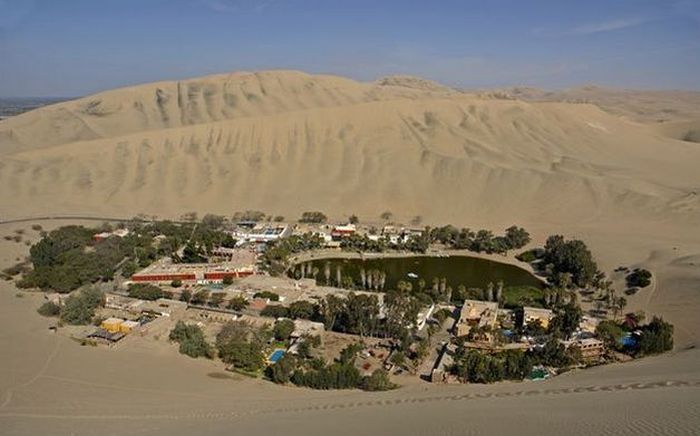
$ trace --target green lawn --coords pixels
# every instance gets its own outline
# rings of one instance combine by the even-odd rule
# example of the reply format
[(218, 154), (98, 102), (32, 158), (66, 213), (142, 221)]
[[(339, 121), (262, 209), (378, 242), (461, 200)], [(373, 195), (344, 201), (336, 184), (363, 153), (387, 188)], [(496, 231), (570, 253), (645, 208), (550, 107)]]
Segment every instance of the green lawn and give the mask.
[(530, 286), (512, 286), (505, 288), (503, 294), (505, 298), (504, 306), (507, 308), (512, 308), (524, 306), (535, 307), (544, 307), (544, 290)]

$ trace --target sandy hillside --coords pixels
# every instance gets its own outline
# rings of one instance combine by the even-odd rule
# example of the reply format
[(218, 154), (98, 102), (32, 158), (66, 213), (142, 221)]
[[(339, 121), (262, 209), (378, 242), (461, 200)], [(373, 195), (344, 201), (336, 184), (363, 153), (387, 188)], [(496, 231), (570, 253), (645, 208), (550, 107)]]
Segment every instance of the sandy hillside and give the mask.
[(178, 82), (164, 82), (119, 89), (33, 111), (0, 123), (0, 216), (13, 217), (50, 213), (154, 214), (173, 217), (187, 211), (228, 213), (248, 207), (293, 216), (313, 207), (338, 216), (349, 213), (375, 217), (387, 208), (402, 218), (422, 214), (427, 220), (501, 224), (513, 221), (562, 223), (635, 213), (690, 222), (700, 217), (700, 177), (696, 170), (700, 149), (696, 144), (668, 138), (654, 126), (647, 126), (609, 114), (593, 104), (533, 103), (457, 92), (421, 79), (389, 78), (371, 84), (330, 76), (312, 76), (297, 72), (275, 71), (214, 76)]

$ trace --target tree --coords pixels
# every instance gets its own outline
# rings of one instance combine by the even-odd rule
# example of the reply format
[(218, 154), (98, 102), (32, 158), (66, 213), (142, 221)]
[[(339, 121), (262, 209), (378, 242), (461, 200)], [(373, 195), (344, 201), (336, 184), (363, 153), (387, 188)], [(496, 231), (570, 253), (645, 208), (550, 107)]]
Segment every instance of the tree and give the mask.
[(299, 222), (304, 223), (323, 223), (327, 222), (327, 216), (321, 212), (315, 211), (306, 211), (308, 212), (303, 212)]
[(506, 229), (505, 239), (507, 243), (508, 249), (519, 249), (523, 247), (529, 243), (531, 239), (529, 233), (523, 228), (515, 226), (512, 226)]
[(290, 304), (288, 312), (288, 316), (293, 319), (312, 319), (315, 315), (317, 311), (317, 307), (312, 303), (308, 301), (304, 300), (300, 300), (294, 302)]
[(553, 275), (560, 273), (570, 273), (573, 284), (580, 287), (584, 287), (592, 283), (595, 279), (598, 269), (590, 251), (582, 241), (578, 240), (565, 241), (562, 235), (553, 235), (548, 238), (544, 248), (544, 259), (545, 263), (551, 265)]
[(393, 216), (392, 212), (388, 211), (384, 211), (380, 216), (381, 219), (385, 221), (387, 221), (391, 220)]
[(143, 283), (130, 284), (127, 290), (129, 297), (145, 300), (153, 301), (166, 296), (163, 290), (159, 287), (155, 285)]
[(321, 301), (319, 311), (323, 319), (324, 325), (327, 330), (332, 330), (336, 323), (338, 316), (343, 312), (344, 306), (343, 300), (332, 294), (330, 294)]
[(352, 214), (348, 219), (348, 222), (351, 224), (357, 224), (359, 223), (359, 219), (356, 214)]
[(279, 301), (279, 295), (273, 292), (269, 291), (263, 291), (259, 292), (256, 292), (253, 297), (255, 298), (268, 299), (271, 301)]
[(278, 318), (283, 318), (288, 317), (289, 313), (288, 308), (280, 305), (268, 305), (260, 311), (260, 315), (265, 317)]
[(672, 350), (674, 345), (673, 338), (674, 327), (669, 323), (665, 322), (662, 318), (654, 317), (651, 322), (642, 328), (642, 332), (639, 344), (639, 355), (646, 355), (657, 354)]
[(205, 289), (202, 289), (193, 294), (190, 300), (190, 303), (194, 305), (204, 305), (209, 299), (209, 291)]
[(211, 297), (208, 302), (208, 305), (212, 307), (218, 308), (223, 302), (226, 294), (223, 292), (216, 292), (211, 294)]
[(226, 221), (225, 217), (218, 215), (210, 214), (206, 214), (202, 219), (201, 224), (205, 226), (209, 227), (213, 229), (219, 229), (223, 227)]
[(184, 289), (181, 293), (180, 297), (180, 301), (186, 302), (189, 303), (192, 297), (192, 294), (190, 290), (186, 289)]
[(178, 279), (173, 279), (175, 280), (172, 280), (170, 285), (174, 288), (178, 288), (182, 286), (182, 280)]
[(405, 365), (406, 361), (406, 357), (405, 353), (399, 350), (392, 352), (390, 359), (390, 362), (394, 365), (399, 366), (397, 367), (402, 367)]
[(182, 321), (178, 321), (174, 329), (170, 332), (169, 339), (179, 343), (179, 352), (194, 358), (202, 357), (213, 358), (213, 350), (210, 344), (208, 344), (200, 327), (196, 325), (190, 325), (186, 324)]
[(203, 248), (191, 242), (188, 242), (183, 251), (183, 254), (181, 259), (182, 263), (202, 263), (207, 261)]
[(274, 222), (283, 222), (284, 220), (284, 216), (278, 215), (274, 217)]
[(549, 331), (555, 335), (562, 335), (566, 338), (570, 337), (577, 329), (582, 319), (582, 311), (577, 305), (570, 303), (561, 307), (549, 323)]
[(219, 348), (219, 354), (224, 362), (231, 365), (236, 368), (251, 372), (259, 371), (264, 365), (264, 358), (262, 352), (262, 348), (258, 343), (239, 341), (230, 341), (222, 344)]
[(288, 319), (284, 319), (276, 322), (273, 329), (273, 334), (276, 340), (281, 341), (288, 340), (295, 328), (295, 325), (293, 321)]
[(234, 282), (234, 278), (230, 275), (225, 275), (222, 281), (223, 285), (228, 286), (232, 285)]
[(67, 298), (61, 312), (60, 317), (63, 322), (75, 325), (82, 325), (89, 324), (94, 316), (96, 308), (104, 304), (104, 294), (96, 288), (87, 288), (71, 295)]
[(296, 357), (289, 353), (285, 353), (277, 362), (267, 368), (267, 375), (273, 383), (284, 384), (289, 382), (294, 372), (298, 366), (298, 362)]
[(602, 340), (608, 348), (614, 349), (618, 347), (620, 339), (624, 336), (624, 331), (620, 325), (615, 322), (611, 320), (602, 320), (596, 327), (596, 336)]

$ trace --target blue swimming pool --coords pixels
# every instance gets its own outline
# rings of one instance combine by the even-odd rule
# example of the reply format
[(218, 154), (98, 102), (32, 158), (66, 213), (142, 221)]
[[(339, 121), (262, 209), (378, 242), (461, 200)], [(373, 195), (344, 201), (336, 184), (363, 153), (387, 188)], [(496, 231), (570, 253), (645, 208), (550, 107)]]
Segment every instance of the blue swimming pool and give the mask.
[(269, 356), (268, 360), (272, 363), (276, 363), (285, 353), (285, 351), (281, 349), (277, 349)]

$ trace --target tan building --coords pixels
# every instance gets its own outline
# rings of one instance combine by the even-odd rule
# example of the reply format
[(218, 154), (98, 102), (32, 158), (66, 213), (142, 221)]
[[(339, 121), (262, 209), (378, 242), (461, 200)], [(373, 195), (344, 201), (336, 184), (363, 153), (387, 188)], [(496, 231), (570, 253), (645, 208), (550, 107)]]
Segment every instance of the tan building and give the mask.
[(474, 300), (465, 300), (464, 304), (460, 313), (460, 317), (455, 328), (457, 336), (463, 336), (468, 334), (473, 327), (483, 327), (488, 326), (493, 328), (496, 324), (498, 311), (498, 306), (497, 302), (482, 301)]
[(588, 338), (586, 339), (581, 339), (575, 342), (575, 345), (578, 346), (581, 351), (582, 358), (585, 360), (594, 360), (599, 358), (603, 355), (604, 351), (604, 343), (598, 339), (592, 338)]
[(523, 307), (523, 325), (526, 325), (531, 322), (536, 321), (540, 321), (542, 327), (546, 329), (548, 328), (550, 320), (552, 319), (554, 315), (552, 311), (548, 309), (537, 308), (529, 307)]

